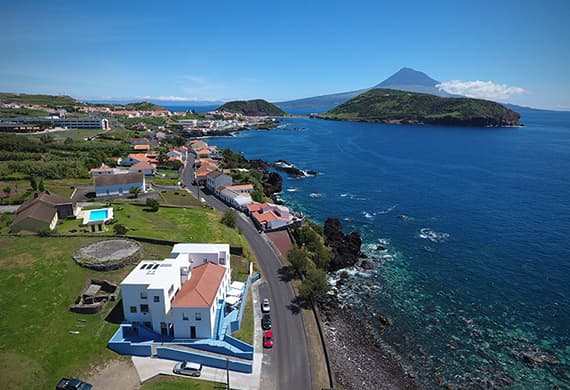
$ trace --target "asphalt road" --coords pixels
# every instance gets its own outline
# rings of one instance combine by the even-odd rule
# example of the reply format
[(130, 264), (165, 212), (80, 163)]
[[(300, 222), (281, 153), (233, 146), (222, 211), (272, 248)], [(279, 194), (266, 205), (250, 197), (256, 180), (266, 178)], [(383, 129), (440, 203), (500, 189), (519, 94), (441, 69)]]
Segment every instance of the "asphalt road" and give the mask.
[[(308, 353), (301, 313), (293, 303), (295, 297), (291, 283), (281, 280), (279, 272), (282, 266), (280, 260), (262, 234), (258, 233), (252, 222), (242, 214), (238, 213), (237, 225), (248, 241), (256, 257), (265, 281), (259, 288), (260, 299), (269, 298), (271, 306), (272, 328), (274, 336), (274, 349), (265, 350), (261, 382), (261, 389), (290, 389), (299, 390), (311, 388), (311, 377)], [(181, 181), (194, 195), (198, 196), (198, 188), (192, 185), (193, 177), (193, 160), (189, 155), (189, 160), (182, 174)], [(200, 190), (199, 195), (215, 208), (224, 212), (228, 207), (216, 198), (208, 195)], [(261, 326), (258, 322), (255, 326)]]

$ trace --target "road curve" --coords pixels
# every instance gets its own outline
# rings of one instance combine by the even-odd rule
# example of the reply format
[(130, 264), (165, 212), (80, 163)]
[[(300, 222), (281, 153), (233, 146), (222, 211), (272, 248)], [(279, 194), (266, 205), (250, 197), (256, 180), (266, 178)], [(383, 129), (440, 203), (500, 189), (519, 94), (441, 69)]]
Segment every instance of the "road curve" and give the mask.
[[(290, 389), (299, 390), (311, 388), (311, 379), (309, 357), (301, 312), (293, 302), (295, 297), (292, 286), (289, 282), (281, 280), (279, 272), (282, 266), (280, 259), (275, 253), (263, 234), (258, 233), (252, 222), (242, 214), (238, 213), (236, 218), (237, 226), (248, 241), (256, 257), (266, 282), (259, 287), (260, 299), (269, 298), (271, 303), (272, 328), (275, 341), (273, 349), (264, 351), (264, 360), (261, 384), (261, 389)], [(198, 197), (198, 188), (192, 185), (194, 175), (192, 167), (193, 160), (190, 156), (181, 176), (181, 181), (194, 196), (205, 199), (208, 204), (223, 212), (229, 208), (223, 202), (200, 191)], [(257, 322), (254, 326), (260, 326)]]

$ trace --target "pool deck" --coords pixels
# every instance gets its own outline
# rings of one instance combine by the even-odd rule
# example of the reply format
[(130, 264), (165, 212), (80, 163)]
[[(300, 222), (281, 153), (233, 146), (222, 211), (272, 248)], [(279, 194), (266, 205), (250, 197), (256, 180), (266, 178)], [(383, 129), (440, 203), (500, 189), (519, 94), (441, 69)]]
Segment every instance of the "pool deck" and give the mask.
[[(103, 223), (108, 220), (112, 219), (114, 216), (113, 212), (113, 208), (100, 208), (102, 209), (88, 210), (83, 210), (78, 214), (78, 218), (83, 218), (83, 224), (96, 224)], [(105, 219), (92, 221), (90, 218), (91, 213), (97, 211), (107, 211), (107, 216)]]

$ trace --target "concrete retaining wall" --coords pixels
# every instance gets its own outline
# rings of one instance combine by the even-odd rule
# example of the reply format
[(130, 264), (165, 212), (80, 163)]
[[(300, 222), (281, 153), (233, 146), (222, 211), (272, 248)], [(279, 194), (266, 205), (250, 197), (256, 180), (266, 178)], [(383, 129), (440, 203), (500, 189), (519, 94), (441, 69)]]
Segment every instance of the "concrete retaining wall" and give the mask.
[(161, 358), (177, 361), (189, 361), (199, 363), (211, 367), (223, 369), (228, 369), (232, 371), (247, 373), (252, 373), (252, 364), (234, 361), (207, 355), (187, 351), (183, 351), (170, 348), (158, 347), (157, 350), (157, 356)]

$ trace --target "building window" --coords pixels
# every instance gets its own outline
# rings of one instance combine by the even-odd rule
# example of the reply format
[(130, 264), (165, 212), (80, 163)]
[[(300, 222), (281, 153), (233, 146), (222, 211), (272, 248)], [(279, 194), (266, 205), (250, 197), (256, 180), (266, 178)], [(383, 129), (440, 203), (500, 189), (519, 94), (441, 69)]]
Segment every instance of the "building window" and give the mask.
[(152, 323), (150, 322), (145, 321), (144, 323), (143, 321), (143, 325), (148, 328), (152, 329)]
[(226, 264), (225, 259), (225, 257), (220, 257), (219, 259), (219, 263), (220, 265), (224, 265)]
[(195, 315), (195, 319), (196, 321), (200, 321), (202, 319), (201, 314), (202, 313), (196, 312)]
[(182, 319), (186, 321), (189, 319), (188, 316), (188, 314), (186, 313), (182, 313)]
[(160, 302), (160, 296), (153, 296), (153, 302), (157, 303)]
[(143, 299), (147, 299), (148, 295), (147, 292), (141, 292), (140, 294), (140, 298)]
[(137, 310), (136, 306), (130, 306), (130, 312), (132, 313), (136, 313), (137, 311)]
[(146, 304), (141, 304), (140, 307), (140, 311), (143, 313), (148, 313), (149, 309), (148, 305)]

